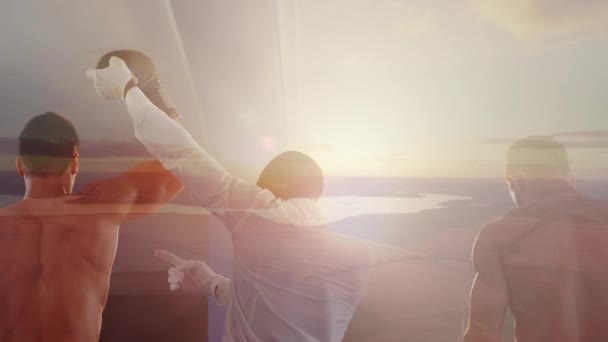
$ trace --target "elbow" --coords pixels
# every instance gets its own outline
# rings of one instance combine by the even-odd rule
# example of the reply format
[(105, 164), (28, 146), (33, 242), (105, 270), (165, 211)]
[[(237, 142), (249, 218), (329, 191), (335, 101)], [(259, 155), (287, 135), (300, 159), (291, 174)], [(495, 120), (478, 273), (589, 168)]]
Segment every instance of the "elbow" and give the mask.
[(160, 185), (155, 192), (154, 197), (162, 202), (167, 202), (171, 200), (177, 196), (184, 188), (182, 182), (175, 174), (170, 171), (163, 168), (163, 174), (159, 178), (156, 184)]
[(166, 203), (172, 200), (182, 191), (183, 187), (180, 182), (177, 184), (169, 184), (163, 187), (160, 187), (156, 193), (152, 194), (150, 200), (157, 203), (162, 204)]

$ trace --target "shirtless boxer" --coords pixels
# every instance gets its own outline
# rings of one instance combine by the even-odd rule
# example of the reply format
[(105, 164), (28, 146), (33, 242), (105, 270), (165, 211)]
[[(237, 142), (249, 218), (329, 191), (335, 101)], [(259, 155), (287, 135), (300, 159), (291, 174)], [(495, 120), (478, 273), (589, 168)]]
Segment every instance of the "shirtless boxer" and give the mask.
[(91, 184), (78, 195), (71, 195), (78, 169), (79, 159), (79, 140), (75, 129), (68, 119), (55, 113), (47, 113), (36, 117), (27, 123), (21, 134), (17, 170), (24, 178), (26, 189), (23, 201), (0, 210), (0, 342), (37, 342), (41, 341), (84, 342), (98, 342), (101, 325), (102, 314), (108, 294), (110, 276), (115, 255), (120, 224), (135, 216), (152, 212), (160, 205), (172, 199), (182, 188), (181, 183), (157, 161), (148, 161), (137, 165), (121, 176)]
[(478, 236), (473, 251), (473, 260), (476, 276), (471, 294), (469, 326), (464, 338), (464, 342), (501, 341), (502, 326), (507, 308), (511, 309), (515, 323), (515, 337), (518, 342), (552, 341), (585, 342), (608, 341), (608, 325), (604, 322), (608, 312), (608, 269), (606, 262), (608, 255), (608, 214), (605, 204), (584, 197), (577, 193), (564, 147), (550, 137), (534, 136), (515, 142), (508, 151), (507, 182), (517, 209), (485, 227)]

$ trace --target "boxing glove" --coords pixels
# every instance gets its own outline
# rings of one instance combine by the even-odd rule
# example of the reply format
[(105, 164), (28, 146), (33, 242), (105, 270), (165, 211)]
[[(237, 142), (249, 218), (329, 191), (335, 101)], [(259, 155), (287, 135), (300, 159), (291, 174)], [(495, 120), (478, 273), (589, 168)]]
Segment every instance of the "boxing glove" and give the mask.
[(164, 88), (161, 83), (154, 63), (151, 58), (141, 52), (133, 50), (116, 50), (105, 54), (99, 60), (97, 64), (97, 69), (102, 69), (107, 67), (112, 56), (118, 57), (122, 59), (137, 79), (137, 85), (143, 92), (150, 101), (172, 118), (176, 118), (180, 117), (173, 102)]

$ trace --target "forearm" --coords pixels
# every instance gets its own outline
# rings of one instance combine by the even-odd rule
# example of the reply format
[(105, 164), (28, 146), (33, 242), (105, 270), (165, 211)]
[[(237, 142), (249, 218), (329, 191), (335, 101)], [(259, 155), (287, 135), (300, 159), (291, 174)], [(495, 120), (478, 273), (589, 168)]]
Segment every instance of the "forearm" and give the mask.
[[(160, 161), (156, 160), (149, 160), (136, 165), (123, 175), (127, 179), (136, 187), (138, 194), (137, 203), (149, 203), (154, 202), (163, 203), (168, 201), (181, 191), (183, 187), (181, 183), (172, 172), (166, 169)], [(180, 117), (174, 110), (168, 111), (164, 109), (163, 113), (183, 127)], [(131, 79), (125, 87), (125, 101), (126, 95), (130, 90), (137, 87), (137, 79)]]
[(191, 155), (202, 150), (187, 131), (177, 122), (168, 116), (151, 102), (139, 88), (135, 87), (129, 90), (125, 98), (126, 105), (134, 124), (135, 135), (155, 157), (161, 161), (166, 168), (170, 169), (175, 169), (178, 164)]

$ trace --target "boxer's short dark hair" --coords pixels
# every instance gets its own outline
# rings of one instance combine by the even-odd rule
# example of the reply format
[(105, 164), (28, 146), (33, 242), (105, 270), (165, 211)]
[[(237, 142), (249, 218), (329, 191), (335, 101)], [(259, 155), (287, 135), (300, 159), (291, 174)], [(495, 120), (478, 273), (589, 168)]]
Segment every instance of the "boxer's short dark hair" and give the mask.
[(324, 179), (322, 171), (318, 164), (310, 157), (300, 152), (294, 151), (290, 151), (281, 154), (268, 163), (260, 175), (257, 184), (261, 188), (270, 190), (276, 197), (285, 200), (298, 197), (318, 199), (322, 195), (324, 184)]
[(536, 135), (521, 139), (513, 143), (509, 148), (507, 156), (507, 170), (515, 172), (534, 178), (551, 178), (569, 176), (571, 172), (567, 153), (564, 145), (550, 136)]
[(71, 122), (62, 115), (52, 112), (47, 112), (31, 119), (24, 127), (19, 137), (19, 154), (25, 174), (35, 176), (48, 176), (61, 174), (67, 170), (74, 157), (77, 156), (79, 148), (79, 138), (75, 128)]

